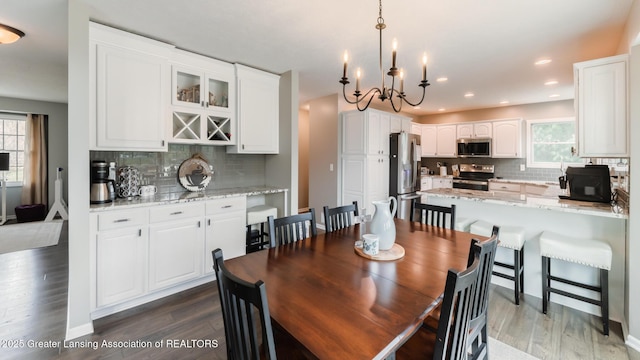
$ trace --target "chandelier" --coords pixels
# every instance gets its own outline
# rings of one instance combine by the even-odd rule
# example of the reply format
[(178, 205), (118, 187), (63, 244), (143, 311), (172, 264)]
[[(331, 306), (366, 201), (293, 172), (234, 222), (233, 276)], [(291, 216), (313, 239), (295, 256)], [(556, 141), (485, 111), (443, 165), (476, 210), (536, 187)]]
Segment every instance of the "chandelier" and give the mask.
[[(343, 95), (346, 101), (350, 104), (356, 104), (358, 111), (363, 111), (367, 109), (375, 96), (383, 102), (388, 98), (395, 112), (401, 112), (403, 102), (415, 107), (419, 105), (423, 102), (425, 95), (426, 87), (430, 85), (426, 77), (426, 65), (427, 61), (426, 52), (423, 56), (422, 78), (418, 86), (422, 88), (422, 96), (419, 102), (413, 103), (407, 99), (403, 89), (404, 83), (404, 74), (402, 69), (398, 69), (396, 65), (396, 53), (397, 41), (393, 40), (392, 65), (386, 75), (391, 76), (391, 88), (385, 87), (385, 76), (382, 64), (382, 32), (386, 27), (382, 14), (382, 9), (381, 0), (379, 0), (379, 14), (375, 28), (379, 30), (379, 65), (382, 82), (381, 87), (376, 87), (372, 88), (363, 94), (360, 90), (360, 81), (361, 73), (359, 67), (356, 72), (356, 86), (354, 94), (356, 100), (351, 100), (347, 97), (346, 90), (346, 85), (349, 84), (347, 73), (348, 54), (345, 50), (344, 59), (343, 76), (339, 82), (343, 85)], [(396, 81), (396, 77), (399, 77), (399, 89), (395, 89)], [(399, 104), (394, 103), (394, 96), (399, 100)]]

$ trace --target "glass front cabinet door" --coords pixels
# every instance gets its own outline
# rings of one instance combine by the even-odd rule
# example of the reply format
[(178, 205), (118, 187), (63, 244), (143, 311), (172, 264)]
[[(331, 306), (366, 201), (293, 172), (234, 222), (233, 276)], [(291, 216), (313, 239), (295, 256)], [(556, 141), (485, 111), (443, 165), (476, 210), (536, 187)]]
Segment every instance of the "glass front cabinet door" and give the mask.
[(232, 65), (217, 62), (213, 60), (205, 61), (197, 57), (199, 67), (184, 66), (183, 64), (172, 64), (172, 95), (171, 142), (178, 143), (193, 143), (219, 145), (230, 145), (235, 144), (236, 126), (234, 115), (234, 70)]

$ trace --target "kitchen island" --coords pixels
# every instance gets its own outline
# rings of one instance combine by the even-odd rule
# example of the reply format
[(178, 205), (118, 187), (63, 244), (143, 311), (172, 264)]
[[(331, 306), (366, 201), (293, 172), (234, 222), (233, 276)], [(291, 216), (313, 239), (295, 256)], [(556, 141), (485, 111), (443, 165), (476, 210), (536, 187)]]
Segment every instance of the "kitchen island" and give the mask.
[[(621, 323), (624, 318), (624, 293), (626, 258), (626, 230), (629, 210), (625, 207), (616, 205), (559, 199), (557, 187), (549, 186), (545, 191), (534, 194), (497, 191), (480, 191), (460, 189), (435, 189), (427, 191), (421, 198), (421, 202), (445, 206), (456, 205), (456, 217), (486, 221), (498, 225), (520, 226), (524, 228), (526, 241), (524, 248), (524, 292), (541, 299), (541, 263), (539, 237), (543, 231), (551, 231), (571, 237), (600, 239), (610, 244), (613, 252), (612, 267), (609, 274), (610, 318)], [(576, 281), (598, 284), (598, 270), (588, 267), (560, 261), (552, 261), (552, 270)], [(552, 294), (551, 301), (600, 316), (600, 307), (572, 299)], [(513, 264), (512, 252), (499, 247), (495, 260)], [(494, 276), (491, 282), (513, 289), (513, 282)], [(585, 296), (594, 297), (593, 293), (587, 290), (571, 288), (574, 292)], [(558, 288), (567, 287), (563, 283)]]

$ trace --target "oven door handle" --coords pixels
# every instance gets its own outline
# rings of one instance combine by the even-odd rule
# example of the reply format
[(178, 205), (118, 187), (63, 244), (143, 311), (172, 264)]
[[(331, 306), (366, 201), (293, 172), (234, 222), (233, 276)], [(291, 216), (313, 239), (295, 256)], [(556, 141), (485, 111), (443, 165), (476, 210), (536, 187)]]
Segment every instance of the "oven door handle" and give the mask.
[(488, 185), (488, 181), (470, 180), (458, 179), (454, 179), (453, 182), (456, 183), (464, 184), (477, 185)]

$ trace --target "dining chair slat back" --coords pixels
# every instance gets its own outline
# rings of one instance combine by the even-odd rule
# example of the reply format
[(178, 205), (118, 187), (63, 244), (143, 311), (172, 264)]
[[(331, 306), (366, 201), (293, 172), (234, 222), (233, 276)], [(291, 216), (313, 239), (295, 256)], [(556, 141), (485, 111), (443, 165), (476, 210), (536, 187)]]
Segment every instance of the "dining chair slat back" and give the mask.
[(471, 359), (484, 359), (488, 358), (488, 334), (487, 329), (489, 292), (495, 255), (496, 254), (499, 235), (499, 227), (494, 226), (492, 230), (492, 235), (488, 240), (480, 242), (477, 238), (472, 240), (471, 247), (469, 254), (468, 265), (472, 264), (476, 258), (479, 259), (479, 263), (477, 279), (473, 304), (471, 311), (470, 320), (469, 342), (471, 349)]
[(439, 320), (434, 350), (433, 359), (437, 359), (458, 360), (467, 359), (467, 351), (469, 323), (472, 310), (478, 271), (480, 261), (477, 257), (472, 264), (463, 271), (457, 272), (451, 268), (448, 272), (441, 312)]
[[(452, 230), (455, 228), (455, 216), (456, 206), (453, 204), (449, 207), (422, 203), (413, 199), (410, 216), (410, 221), (416, 221), (438, 227), (443, 228), (447, 228), (447, 218), (449, 219), (448, 224), (448, 228)], [(416, 220), (416, 213), (418, 213), (418, 216)]]
[(227, 351), (227, 358), (235, 360), (245, 360), (276, 359), (275, 345), (265, 285), (262, 279), (253, 284), (237, 277), (225, 268), (222, 250), (218, 248), (212, 252), (214, 263), (213, 267), (217, 278), (217, 283), (223, 316)]
[(323, 209), (325, 225), (325, 232), (331, 232), (348, 227), (355, 223), (355, 218), (359, 215), (358, 210), (358, 205), (357, 201), (353, 201), (353, 204), (345, 205), (333, 208), (329, 208), (329, 206), (324, 206)]
[(317, 236), (317, 231), (316, 224), (315, 209), (311, 208), (309, 212), (287, 216), (275, 219), (272, 215), (268, 217), (268, 223), (270, 242), (270, 247), (275, 247), (286, 244), (292, 243), (310, 236)]

